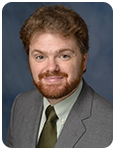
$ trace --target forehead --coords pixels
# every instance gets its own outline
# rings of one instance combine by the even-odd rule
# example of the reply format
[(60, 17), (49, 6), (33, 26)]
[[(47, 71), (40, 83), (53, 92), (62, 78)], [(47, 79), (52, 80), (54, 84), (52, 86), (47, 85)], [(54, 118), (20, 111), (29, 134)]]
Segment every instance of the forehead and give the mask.
[(31, 39), (29, 47), (30, 51), (32, 51), (36, 49), (36, 50), (38, 49), (42, 51), (53, 52), (64, 49), (71, 49), (77, 51), (78, 48), (79, 50), (79, 47), (78, 47), (76, 38), (73, 36), (69, 37), (65, 37), (59, 34), (55, 34), (47, 33), (38, 34), (36, 33)]

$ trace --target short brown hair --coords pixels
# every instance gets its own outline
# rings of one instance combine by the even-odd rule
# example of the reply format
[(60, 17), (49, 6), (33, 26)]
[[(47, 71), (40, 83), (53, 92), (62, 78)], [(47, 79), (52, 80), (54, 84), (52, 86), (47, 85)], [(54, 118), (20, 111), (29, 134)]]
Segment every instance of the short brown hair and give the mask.
[(89, 42), (88, 29), (86, 24), (79, 14), (74, 11), (73, 10), (62, 5), (57, 5), (53, 6), (44, 6), (36, 10), (25, 22), (20, 31), (20, 38), (22, 39), (25, 50), (28, 56), (29, 54), (29, 46), (31, 38), (34, 33), (39, 32), (37, 33), (48, 32), (46, 31), (56, 34), (54, 33), (58, 33), (64, 36), (64, 37), (68, 37), (72, 35), (73, 35), (76, 37), (78, 46), (79, 46), (82, 54), (84, 54), (88, 52), (89, 46)]

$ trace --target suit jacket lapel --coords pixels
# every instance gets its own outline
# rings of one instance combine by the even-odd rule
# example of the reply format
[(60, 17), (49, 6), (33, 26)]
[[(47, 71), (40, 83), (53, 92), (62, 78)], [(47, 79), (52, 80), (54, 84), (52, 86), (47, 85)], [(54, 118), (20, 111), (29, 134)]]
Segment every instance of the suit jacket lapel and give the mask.
[(25, 115), (26, 120), (24, 120), (24, 124), (25, 124), (28, 126), (24, 128), (23, 134), (25, 138), (24, 141), (24, 145), (28, 147), (29, 146), (31, 148), (35, 148), (36, 146), (37, 138), (38, 134), (38, 130), (40, 122), (41, 114), (43, 106), (43, 102), (42, 100), (43, 98), (40, 94), (38, 98), (38, 95), (33, 101), (32, 99), (33, 104), (32, 102), (32, 107), (27, 111), (29, 112), (25, 114), (26, 116)]
[(74, 147), (74, 146), (84, 134), (86, 131), (86, 127), (83, 122), (83, 121), (87, 119), (91, 116), (92, 100), (92, 91), (86, 83), (85, 80), (83, 86), (81, 93), (78, 98), (78, 99), (74, 105), (67, 119), (60, 135), (55, 146), (56, 148), (60, 147), (61, 148), (70, 148)]
[(85, 128), (79, 117), (74, 110), (72, 110), (67, 120), (61, 133), (59, 137), (55, 146), (56, 148), (60, 147), (58, 148), (72, 148), (74, 145), (85, 132)]

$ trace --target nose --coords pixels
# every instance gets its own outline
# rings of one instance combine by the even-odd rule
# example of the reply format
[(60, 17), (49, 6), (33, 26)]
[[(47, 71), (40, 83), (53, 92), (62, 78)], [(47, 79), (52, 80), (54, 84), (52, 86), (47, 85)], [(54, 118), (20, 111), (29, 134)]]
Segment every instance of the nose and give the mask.
[(46, 71), (51, 73), (56, 72), (58, 72), (60, 69), (58, 64), (55, 59), (49, 59), (48, 62), (46, 69)]

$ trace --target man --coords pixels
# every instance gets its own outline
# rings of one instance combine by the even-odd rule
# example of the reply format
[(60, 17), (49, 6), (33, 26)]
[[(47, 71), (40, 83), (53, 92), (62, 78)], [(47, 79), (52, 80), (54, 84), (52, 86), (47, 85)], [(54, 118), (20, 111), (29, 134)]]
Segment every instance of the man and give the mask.
[(45, 6), (38, 9), (25, 22), (20, 32), (20, 37), (22, 40), (27, 54), (30, 71), (32, 75), (34, 84), (38, 90), (35, 90), (24, 93), (17, 96), (13, 104), (10, 123), (7, 138), (6, 144), (8, 147), (19, 148), (35, 148), (33, 147), (42, 148), (92, 148), (103, 148), (109, 146), (112, 141), (112, 104), (107, 100), (98, 95), (91, 87), (89, 87), (82, 77), (83, 74), (86, 70), (87, 59), (89, 46), (88, 28), (84, 21), (77, 13), (72, 10), (60, 5), (56, 5), (54, 6)]

